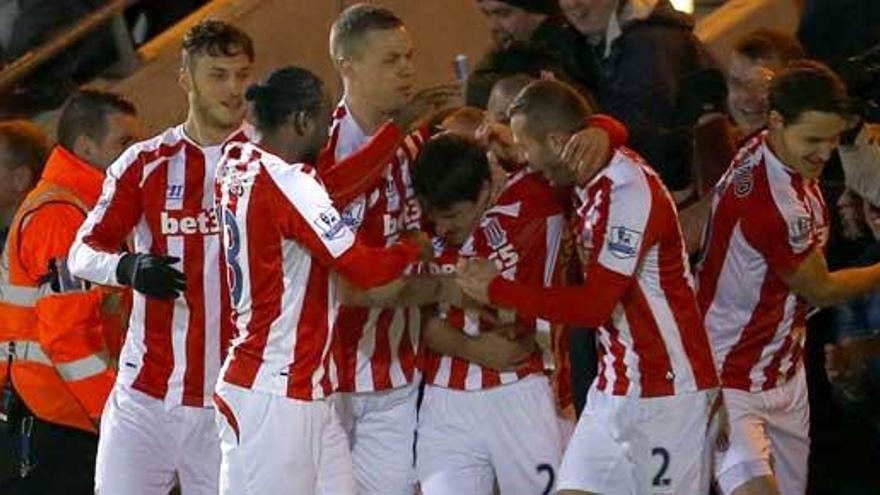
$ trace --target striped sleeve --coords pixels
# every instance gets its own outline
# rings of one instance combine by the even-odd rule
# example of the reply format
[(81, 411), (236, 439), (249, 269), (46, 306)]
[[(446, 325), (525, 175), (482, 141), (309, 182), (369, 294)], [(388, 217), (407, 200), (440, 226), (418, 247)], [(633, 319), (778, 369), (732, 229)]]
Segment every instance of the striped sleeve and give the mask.
[(123, 254), (121, 249), (127, 237), (142, 215), (142, 203), (140, 182), (143, 170), (142, 161), (137, 148), (129, 148), (108, 170), (104, 183), (101, 197), (80, 228), (68, 256), (69, 269), (75, 276), (103, 285), (119, 285), (116, 276), (116, 267)]

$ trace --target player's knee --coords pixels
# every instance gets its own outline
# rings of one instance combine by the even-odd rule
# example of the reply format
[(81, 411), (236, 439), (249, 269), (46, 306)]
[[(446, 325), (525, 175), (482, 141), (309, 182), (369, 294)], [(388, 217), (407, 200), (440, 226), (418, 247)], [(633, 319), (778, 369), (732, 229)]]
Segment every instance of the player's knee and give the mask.
[(777, 484), (773, 476), (761, 476), (750, 480), (733, 491), (730, 495), (781, 495)]

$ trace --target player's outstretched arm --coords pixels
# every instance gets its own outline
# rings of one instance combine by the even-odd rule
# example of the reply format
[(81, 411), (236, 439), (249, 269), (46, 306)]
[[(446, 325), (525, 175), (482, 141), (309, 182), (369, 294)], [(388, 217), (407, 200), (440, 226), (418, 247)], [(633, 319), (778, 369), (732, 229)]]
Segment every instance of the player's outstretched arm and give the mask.
[(815, 306), (822, 307), (839, 304), (880, 288), (880, 263), (867, 267), (853, 268), (829, 272), (825, 258), (819, 251), (814, 249), (791, 273), (780, 273), (781, 277), (792, 290)]
[(620, 301), (632, 282), (632, 278), (599, 266), (591, 269), (585, 286), (549, 287), (523, 284), (502, 278), (493, 263), (487, 260), (473, 259), (461, 262), (457, 267), (457, 282), (465, 294), (480, 302), (497, 307), (513, 309), (522, 317), (544, 319), (554, 323), (592, 327), (597, 327), (606, 323), (610, 318), (614, 307)]

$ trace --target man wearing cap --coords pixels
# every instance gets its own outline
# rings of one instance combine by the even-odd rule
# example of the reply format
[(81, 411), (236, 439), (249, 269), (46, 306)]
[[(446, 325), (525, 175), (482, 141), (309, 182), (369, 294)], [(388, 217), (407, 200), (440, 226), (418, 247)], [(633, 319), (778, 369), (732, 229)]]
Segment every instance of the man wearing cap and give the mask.
[[(598, 79), (598, 64), (587, 47), (585, 38), (565, 20), (557, 0), (477, 0), (477, 5), (488, 21), (494, 45), (493, 50), (497, 52), (506, 50), (517, 44), (536, 45), (546, 49), (557, 57), (557, 61), (570, 78), (591, 90), (595, 90)], [(485, 64), (478, 64), (478, 71)]]

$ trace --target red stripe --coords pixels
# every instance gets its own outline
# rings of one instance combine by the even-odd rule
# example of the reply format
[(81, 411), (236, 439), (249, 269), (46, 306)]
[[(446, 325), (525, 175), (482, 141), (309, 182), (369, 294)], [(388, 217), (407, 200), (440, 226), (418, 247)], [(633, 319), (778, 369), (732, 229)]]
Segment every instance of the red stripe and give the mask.
[(622, 344), (619, 338), (619, 330), (610, 323), (605, 326), (611, 342), (610, 351), (612, 355), (612, 365), (614, 372), (614, 378), (613, 395), (626, 395), (630, 383), (627, 374), (627, 366), (624, 360), (625, 352), (625, 348)]
[[(765, 381), (761, 389), (768, 390), (776, 387), (779, 383), (779, 376), (781, 372), (781, 364), (785, 357), (790, 354), (793, 356), (794, 352), (799, 346), (799, 342), (796, 341), (798, 334), (794, 334), (794, 329), (803, 329), (805, 324), (806, 308), (802, 301), (797, 300), (794, 312), (792, 325), (783, 342), (779, 349), (775, 352), (769, 363), (764, 370)], [(798, 362), (793, 360), (791, 364), (796, 365)]]
[(402, 333), (400, 342), (398, 346), (398, 358), (403, 372), (407, 382), (413, 381), (416, 365), (416, 359), (415, 350), (412, 343), (411, 330), (414, 324), (411, 319), (411, 315), (409, 310), (405, 307), (404, 312), (405, 325)]
[[(183, 404), (189, 406), (203, 406), (205, 401), (204, 395), (205, 353), (205, 302), (204, 281), (205, 255), (204, 236), (184, 236), (184, 268), (187, 279), (185, 297), (189, 313), (186, 331), (186, 360), (183, 381)], [(202, 151), (194, 146), (185, 146), (185, 195), (182, 208), (194, 216), (203, 210), (205, 175), (205, 160)]]
[(246, 225), (241, 226), (242, 243), (247, 242), (249, 253), (259, 253), (260, 257), (259, 261), (250, 259), (239, 259), (242, 269), (248, 271), (247, 276), (250, 282), (250, 293), (242, 293), (242, 299), (249, 298), (252, 304), (246, 339), (233, 350), (233, 357), (224, 377), (225, 381), (247, 388), (252, 388), (263, 360), (263, 355), (268, 339), (270, 325), (277, 320), (281, 312), (281, 299), (283, 291), (283, 264), (280, 238), (275, 229), (248, 228), (252, 225), (260, 225), (260, 218), (267, 211), (277, 211), (280, 205), (287, 204), (273, 199), (274, 186), (263, 169), (256, 178), (250, 194), (247, 214)]
[(369, 309), (343, 306), (339, 310), (334, 328), (335, 341), (332, 350), (338, 373), (338, 392), (354, 392), (356, 387), (356, 379), (359, 342), (363, 335), (365, 323), (368, 319)]
[(399, 309), (383, 309), (380, 314), (375, 329), (375, 347), (370, 362), (375, 390), (385, 390), (392, 387), (392, 383), (390, 374), (391, 351), (389, 338), (390, 326), (394, 318), (394, 312)]
[(328, 317), (327, 310), (328, 306), (329, 274), (326, 269), (316, 264), (313, 259), (311, 266), (300, 316), (295, 329), (290, 329), (296, 333), (292, 364), (289, 369), (288, 396), (303, 400), (309, 400), (313, 398), (312, 376), (321, 365), (324, 346), (329, 336)]
[[(145, 352), (141, 368), (132, 384), (133, 388), (159, 399), (164, 399), (168, 389), (168, 382), (174, 367), (172, 348), (172, 323), (175, 301), (166, 301), (145, 297), (144, 336)], [(143, 188), (145, 197), (165, 198), (167, 186), (168, 161), (166, 159), (147, 179)], [(145, 210), (144, 214), (154, 236), (150, 249), (151, 254), (167, 254), (167, 245), (162, 234), (158, 210)]]
[(722, 367), (721, 378), (724, 386), (746, 390), (751, 388), (750, 372), (759, 362), (763, 349), (773, 340), (775, 332), (783, 318), (784, 308), (783, 302), (787, 294), (785, 285), (767, 268), (762, 285), (759, 301), (752, 313), (749, 321), (742, 330), (738, 341), (729, 352)]
[(606, 366), (605, 358), (608, 352), (605, 346), (601, 341), (597, 341), (598, 366), (597, 371), (597, 389), (601, 391), (605, 391), (607, 387)]
[(500, 373), (494, 370), (483, 367), (481, 367), (481, 388), (486, 389), (497, 386), (501, 383), (500, 377)]
[(240, 429), (236, 418), (230, 407), (222, 398), (222, 397), (215, 393), (213, 396), (213, 401), (218, 412), (222, 414), (235, 434), (237, 443), (240, 443)]
[(463, 390), (465, 387), (468, 370), (468, 361), (455, 357), (451, 357), (448, 361), (449, 365), (449, 378), (446, 386), (454, 389)]
[(653, 202), (656, 213), (663, 216), (661, 231), (673, 233), (661, 239), (658, 252), (659, 262), (660, 285), (669, 307), (677, 330), (692, 371), (696, 385), (699, 390), (717, 386), (718, 382), (711, 347), (701, 314), (696, 303), (696, 295), (686, 277), (685, 252), (675, 209), (667, 195), (663, 193), (656, 181), (649, 178), (652, 186)]

